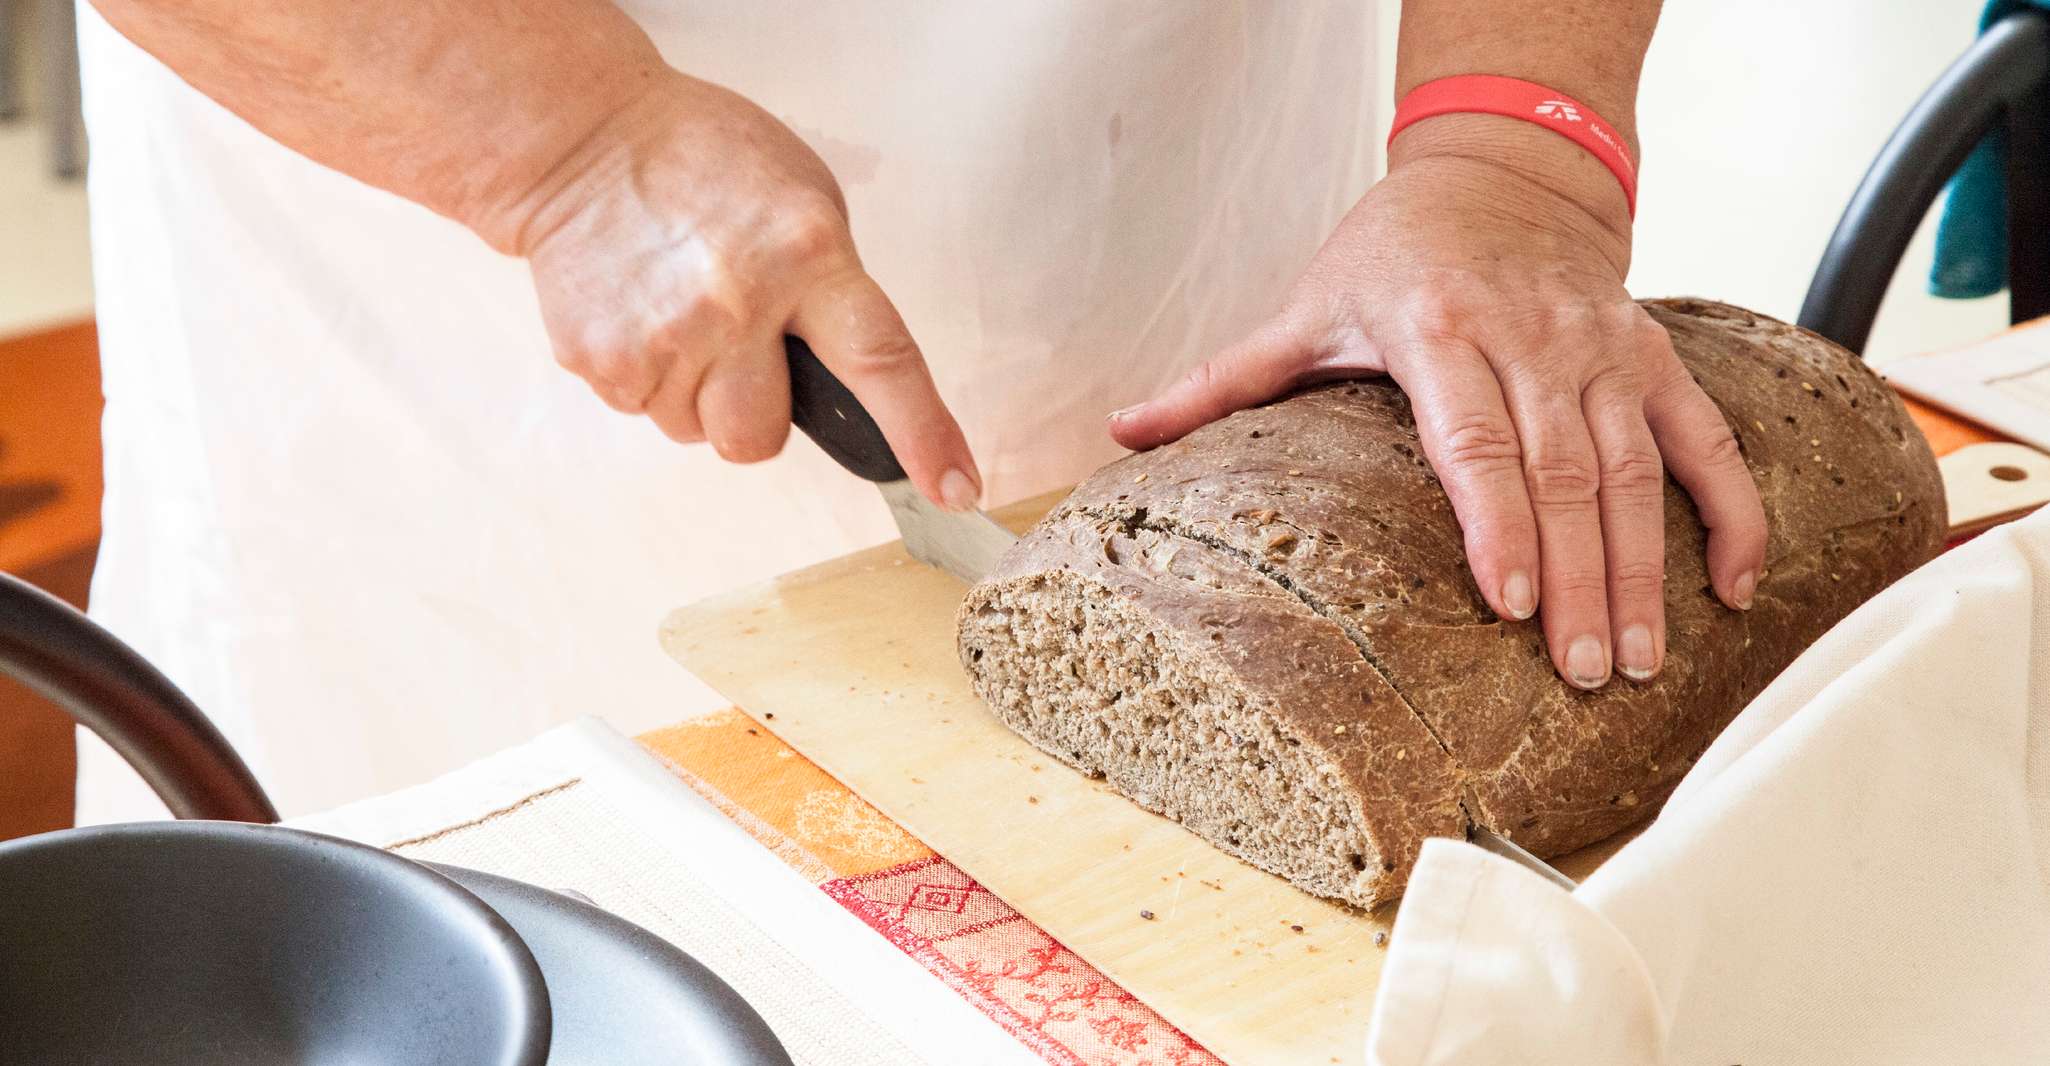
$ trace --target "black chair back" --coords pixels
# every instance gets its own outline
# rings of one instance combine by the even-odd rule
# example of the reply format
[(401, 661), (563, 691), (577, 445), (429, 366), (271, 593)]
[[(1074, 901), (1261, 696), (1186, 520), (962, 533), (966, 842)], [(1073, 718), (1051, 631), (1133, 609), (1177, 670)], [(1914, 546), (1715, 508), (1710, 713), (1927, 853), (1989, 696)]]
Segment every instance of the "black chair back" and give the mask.
[(1797, 322), (1857, 353), (1863, 350), (1893, 275), (1913, 235), (1941, 189), (1978, 144), (1998, 128), (2008, 140), (2007, 192), (2010, 316), (2016, 324), (2050, 313), (2050, 15), (2030, 10), (2012, 15), (1989, 29), (1923, 95), (1876, 157), (1841, 219), (1817, 269)]

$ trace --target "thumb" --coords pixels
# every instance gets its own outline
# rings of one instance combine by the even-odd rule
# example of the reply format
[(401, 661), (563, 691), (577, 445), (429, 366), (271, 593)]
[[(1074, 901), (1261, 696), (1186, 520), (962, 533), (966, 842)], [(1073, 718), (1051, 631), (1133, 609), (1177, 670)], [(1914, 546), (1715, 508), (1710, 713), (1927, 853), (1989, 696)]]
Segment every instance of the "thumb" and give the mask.
[(1211, 360), (1200, 365), (1152, 399), (1113, 413), (1109, 418), (1109, 433), (1121, 446), (1134, 450), (1146, 450), (1175, 440), (1200, 427), (1239, 410), (1265, 402), (1289, 390), (1310, 367), (1312, 352), (1297, 330), (1276, 319)]

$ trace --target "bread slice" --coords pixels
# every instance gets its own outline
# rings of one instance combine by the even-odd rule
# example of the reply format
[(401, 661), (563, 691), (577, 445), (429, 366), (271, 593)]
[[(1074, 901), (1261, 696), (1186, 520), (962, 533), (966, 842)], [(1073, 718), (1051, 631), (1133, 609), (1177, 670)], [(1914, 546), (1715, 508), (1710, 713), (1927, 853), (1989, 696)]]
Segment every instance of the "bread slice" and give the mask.
[(1399, 895), (1424, 838), (1483, 825), (1544, 856), (1566, 852), (1648, 817), (1726, 722), (1800, 651), (1853, 607), (1933, 554), (1942, 536), (1943, 497), (1932, 455), (1892, 394), (1857, 358), (1805, 330), (1703, 300), (1646, 304), (1731, 425), (1760, 488), (1772, 529), (1767, 569), (1750, 612), (1725, 609), (1707, 588), (1702, 527), (1678, 486), (1667, 485), (1667, 663), (1657, 680), (1581, 693), (1555, 677), (1537, 624), (1494, 617), (1470, 579), (1457, 522), (1421, 451), (1405, 397), (1386, 381), (1326, 385), (1223, 419), (1171, 445), (1107, 465), (1046, 516), (965, 599), (958, 621), (961, 658), (975, 688), (1004, 722), (1035, 744), (1234, 854), (1315, 894), (1369, 907)]

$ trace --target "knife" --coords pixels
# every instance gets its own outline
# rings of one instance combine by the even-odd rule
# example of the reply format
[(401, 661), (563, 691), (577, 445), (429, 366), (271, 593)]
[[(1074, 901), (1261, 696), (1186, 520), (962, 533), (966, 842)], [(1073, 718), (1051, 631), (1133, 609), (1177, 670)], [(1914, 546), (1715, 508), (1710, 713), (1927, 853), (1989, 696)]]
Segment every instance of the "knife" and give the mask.
[(817, 357), (801, 338), (785, 335), (791, 394), (792, 423), (846, 470), (876, 485), (901, 533), (911, 556), (972, 584), (980, 580), (1018, 536), (979, 510), (954, 513), (931, 502), (907, 477), (877, 424), (855, 396)]
[[(819, 359), (801, 338), (785, 335), (793, 424), (846, 470), (877, 485), (913, 557), (973, 584), (989, 572), (997, 559), (1018, 537), (981, 511), (950, 512), (932, 503), (910, 482), (873, 418), (840, 380)], [(1523, 866), (1570, 892), (1576, 882), (1503, 836), (1476, 825), (1470, 829), (1467, 841)]]
[(1469, 829), (1468, 842), (1496, 855), (1510, 860), (1522, 866), (1567, 892), (1572, 892), (1577, 886), (1576, 882), (1557, 869), (1507, 838), (1476, 824)]

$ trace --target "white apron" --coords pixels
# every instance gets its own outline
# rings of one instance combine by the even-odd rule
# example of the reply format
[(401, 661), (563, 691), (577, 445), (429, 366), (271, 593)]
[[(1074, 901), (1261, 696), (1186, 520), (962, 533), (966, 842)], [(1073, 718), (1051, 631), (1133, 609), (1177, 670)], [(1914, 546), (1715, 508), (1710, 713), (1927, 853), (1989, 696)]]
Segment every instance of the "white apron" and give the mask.
[[(895, 535), (878, 497), (799, 438), (773, 463), (740, 469), (610, 411), (552, 361), (524, 263), (498, 256), (457, 225), (293, 155), (200, 96), (81, 7), (94, 250), (107, 409), (105, 531), (91, 610), (193, 695), (243, 752), (287, 815), (410, 784), (587, 712), (634, 730), (714, 705), (717, 697), (661, 655), (654, 629), (668, 608)], [(1066, 1), (1027, 4), (650, 0), (626, 4), (676, 67), (749, 95), (811, 142), (844, 184), (862, 257), (904, 314), (981, 463), (993, 503), (1070, 482), (1115, 454), (1102, 416), (1157, 389), (1274, 310), (1285, 287), (1369, 181), (1375, 147), (1373, 13), (1365, 5)], [(80, 817), (95, 822), (149, 811), (141, 784), (88, 736), (81, 755)]]

